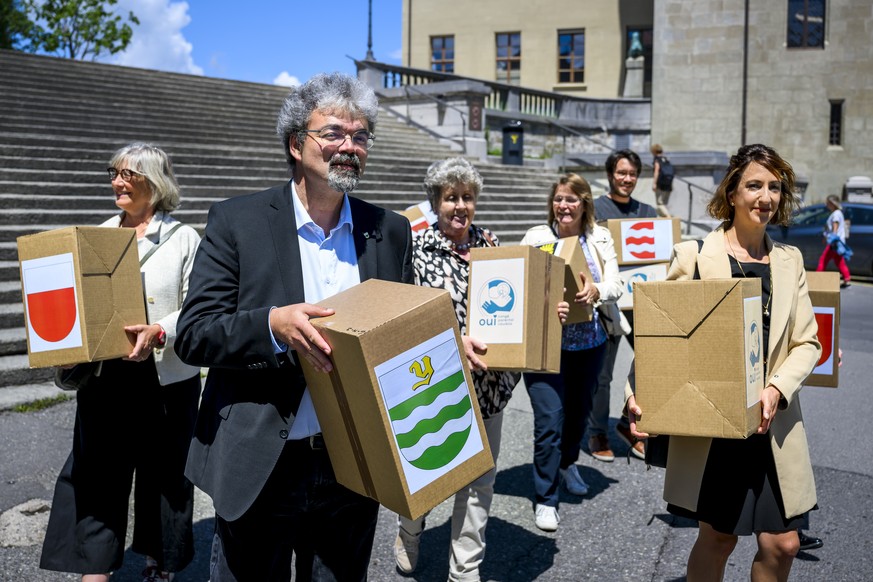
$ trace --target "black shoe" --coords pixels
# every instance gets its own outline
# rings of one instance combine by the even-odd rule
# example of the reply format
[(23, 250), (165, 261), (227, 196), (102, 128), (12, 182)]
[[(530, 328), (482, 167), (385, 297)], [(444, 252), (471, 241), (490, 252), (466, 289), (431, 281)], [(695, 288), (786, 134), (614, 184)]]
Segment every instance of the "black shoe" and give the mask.
[(802, 551), (814, 550), (823, 547), (823, 540), (819, 538), (811, 536), (805, 535), (802, 531), (798, 530), (798, 533), (800, 545), (799, 549)]

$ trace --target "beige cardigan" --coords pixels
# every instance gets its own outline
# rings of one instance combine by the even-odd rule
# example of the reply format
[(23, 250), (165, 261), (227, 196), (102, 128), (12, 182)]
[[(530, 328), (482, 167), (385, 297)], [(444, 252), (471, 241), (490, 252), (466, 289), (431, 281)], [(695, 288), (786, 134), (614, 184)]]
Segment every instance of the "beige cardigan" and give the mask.
[[(767, 385), (772, 384), (781, 392), (782, 398), (769, 430), (769, 434), (786, 518), (791, 518), (810, 510), (816, 503), (816, 491), (800, 405), (799, 392), (803, 382), (814, 367), (820, 355), (821, 347), (817, 339), (817, 326), (809, 297), (802, 257), (797, 248), (773, 242), (767, 236), (773, 285), (772, 310), (768, 345), (769, 363)], [(667, 502), (695, 511), (711, 440), (707, 438), (671, 436), (664, 487), (664, 498)], [(724, 230), (720, 227), (708, 235), (699, 254), (696, 240), (675, 244), (667, 280), (692, 280), (697, 265), (701, 279), (731, 278), (731, 269), (724, 241)], [(633, 372), (626, 388), (626, 399), (632, 394)]]
[[(188, 290), (188, 280), (192, 269), (195, 254), (200, 242), (200, 235), (191, 227), (183, 224), (147, 261), (141, 268), (146, 302), (148, 321), (142, 323), (159, 324), (165, 330), (167, 337), (165, 346), (154, 350), (154, 357), (159, 381), (162, 386), (189, 378), (199, 373), (199, 368), (185, 364), (176, 355), (173, 347), (176, 339), (176, 324), (181, 306)], [(149, 224), (142, 239), (138, 240), (139, 256), (144, 256), (178, 221), (165, 212), (157, 211)], [(122, 217), (121, 213), (102, 223), (103, 227), (118, 227)]]

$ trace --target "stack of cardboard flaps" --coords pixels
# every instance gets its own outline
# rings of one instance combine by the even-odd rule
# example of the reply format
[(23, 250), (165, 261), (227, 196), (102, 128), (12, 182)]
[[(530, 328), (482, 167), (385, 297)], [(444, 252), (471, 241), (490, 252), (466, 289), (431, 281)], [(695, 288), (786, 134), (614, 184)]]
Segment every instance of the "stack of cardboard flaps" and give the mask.
[(539, 249), (561, 258), (565, 263), (564, 290), (564, 300), (569, 304), (570, 308), (566, 323), (571, 324), (591, 321), (593, 317), (593, 307), (587, 304), (575, 302), (576, 294), (582, 291), (583, 285), (581, 276), (590, 282), (592, 277), (587, 260), (581, 247), (578, 235), (559, 239), (534, 246)]
[(761, 421), (760, 397), (764, 387), (764, 359), (767, 348), (763, 343), (762, 293), (760, 279), (725, 279), (720, 280), (669, 281), (638, 283), (634, 294), (635, 334), (635, 383), (636, 399), (643, 412), (638, 429), (645, 433), (744, 439), (755, 432)]
[(136, 239), (134, 229), (74, 226), (17, 238), (29, 360), (31, 367), (59, 366), (111, 359), (129, 355), (133, 347), (133, 338), (124, 331), (124, 326), (145, 323), (146, 316)]
[(839, 340), (840, 320), (840, 275), (835, 272), (808, 272), (807, 277), (810, 298), (818, 327), (818, 339), (822, 347), (822, 352), (819, 360), (813, 371), (807, 379), (807, 384), (819, 386), (836, 388), (839, 384), (839, 359), (840, 344)]
[(631, 219), (611, 219), (602, 223), (609, 229), (613, 239), (622, 278), (625, 284), (624, 292), (617, 302), (620, 309), (629, 310), (633, 308), (634, 283), (660, 281), (666, 279), (668, 265), (671, 258), (673, 245), (681, 241), (680, 223), (678, 218), (633, 218)]
[(486, 343), (488, 347), (482, 359), (490, 369), (498, 370), (556, 372), (560, 371), (561, 327), (556, 306), (564, 298), (565, 264), (563, 259), (529, 246), (471, 248), (467, 309), (467, 334)]
[(374, 499), (400, 515), (415, 519), (494, 467), (451, 299), (445, 290), (374, 280), (369, 280), (318, 303), (335, 310), (335, 315), (311, 320), (331, 347), (332, 373), (317, 372), (303, 359), (303, 368), (337, 480), (347, 488)]

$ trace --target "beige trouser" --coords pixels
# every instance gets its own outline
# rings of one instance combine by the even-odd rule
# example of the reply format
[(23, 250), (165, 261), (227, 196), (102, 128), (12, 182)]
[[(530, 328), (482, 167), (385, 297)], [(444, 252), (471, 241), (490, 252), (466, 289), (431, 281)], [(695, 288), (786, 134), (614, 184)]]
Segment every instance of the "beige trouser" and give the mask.
[[(496, 467), (454, 495), (455, 496), (451, 524), (451, 548), (448, 580), (470, 582), (479, 580), (479, 566), (484, 557), (485, 545), (485, 530), (493, 497)], [(483, 420), (493, 459), (496, 464), (499, 453), (503, 412)], [(399, 525), (408, 533), (414, 535), (420, 534), (424, 527), (425, 515), (416, 520), (399, 517)]]
[(655, 192), (656, 202), (658, 215), (662, 217), (670, 217), (671, 215), (667, 207), (671, 193), (671, 191), (656, 189)]

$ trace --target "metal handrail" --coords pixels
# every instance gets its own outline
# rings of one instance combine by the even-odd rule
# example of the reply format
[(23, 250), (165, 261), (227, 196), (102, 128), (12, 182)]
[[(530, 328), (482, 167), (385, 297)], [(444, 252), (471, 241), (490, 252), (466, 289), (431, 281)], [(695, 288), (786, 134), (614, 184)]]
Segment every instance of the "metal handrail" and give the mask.
[[(564, 158), (566, 162), (566, 134), (569, 133), (582, 138), (611, 152), (619, 151), (617, 149), (596, 139), (564, 125), (550, 120), (543, 120), (548, 124), (562, 131)], [(689, 194), (688, 213), (688, 218), (686, 222), (686, 235), (690, 234), (692, 222), (693, 196), (693, 192), (692, 188), (696, 188), (709, 195), (714, 195), (714, 192), (708, 189), (677, 176), (674, 176), (674, 182), (677, 181), (687, 184)], [(647, 169), (654, 169), (654, 165), (641, 161), (641, 165)], [(563, 173), (565, 167), (562, 165), (559, 170)]]
[(449, 103), (445, 100), (435, 96), (431, 95), (419, 90), (412, 86), (404, 85), (403, 87), (407, 97), (406, 101), (407, 117), (409, 120), (409, 90), (411, 89), (415, 92), (425, 97), (434, 101), (443, 106), (454, 110), (458, 112), (461, 118), (462, 123), (461, 125), (462, 133), (461, 144), (463, 153), (467, 154), (466, 139), (466, 133), (465, 131), (467, 123), (465, 113), (463, 110)]

